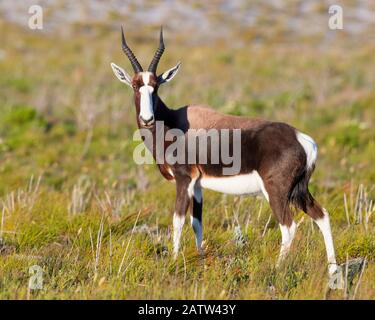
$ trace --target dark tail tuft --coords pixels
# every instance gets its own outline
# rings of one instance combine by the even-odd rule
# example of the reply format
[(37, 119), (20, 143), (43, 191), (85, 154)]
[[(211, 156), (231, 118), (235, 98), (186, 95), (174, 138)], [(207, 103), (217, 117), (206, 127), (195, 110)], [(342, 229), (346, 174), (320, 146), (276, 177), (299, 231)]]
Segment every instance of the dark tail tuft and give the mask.
[(289, 202), (291, 203), (305, 212), (307, 212), (307, 208), (313, 205), (314, 200), (310, 193), (308, 189), (308, 184), (312, 173), (315, 168), (307, 169), (305, 168), (295, 179), (291, 189), (289, 193), (288, 198)]

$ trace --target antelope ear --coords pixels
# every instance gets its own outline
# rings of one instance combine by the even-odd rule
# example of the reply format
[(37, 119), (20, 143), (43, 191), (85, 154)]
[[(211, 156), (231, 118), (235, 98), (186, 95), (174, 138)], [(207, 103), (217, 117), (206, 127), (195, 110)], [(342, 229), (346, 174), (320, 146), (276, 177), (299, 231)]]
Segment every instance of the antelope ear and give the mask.
[(112, 67), (114, 73), (119, 80), (124, 83), (130, 86), (130, 87), (132, 86), (131, 81), (132, 83), (132, 79), (130, 75), (124, 70), (120, 67), (115, 64), (116, 63), (111, 63), (111, 67)]
[(167, 82), (168, 82), (173, 79), (173, 78), (177, 73), (180, 67), (181, 63), (179, 62), (177, 65), (170, 69), (158, 76), (158, 83), (161, 84)]

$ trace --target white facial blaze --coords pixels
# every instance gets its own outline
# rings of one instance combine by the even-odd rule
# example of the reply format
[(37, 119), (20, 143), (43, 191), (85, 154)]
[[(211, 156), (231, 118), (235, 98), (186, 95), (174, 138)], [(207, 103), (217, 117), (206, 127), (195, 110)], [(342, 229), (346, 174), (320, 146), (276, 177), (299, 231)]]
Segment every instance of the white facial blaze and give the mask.
[(142, 78), (144, 85), (139, 88), (139, 92), (141, 93), (140, 104), (140, 117), (146, 121), (150, 119), (154, 116), (153, 107), (152, 94), (154, 90), (153, 86), (149, 86), (149, 82), (151, 73), (149, 72), (143, 72), (142, 74)]

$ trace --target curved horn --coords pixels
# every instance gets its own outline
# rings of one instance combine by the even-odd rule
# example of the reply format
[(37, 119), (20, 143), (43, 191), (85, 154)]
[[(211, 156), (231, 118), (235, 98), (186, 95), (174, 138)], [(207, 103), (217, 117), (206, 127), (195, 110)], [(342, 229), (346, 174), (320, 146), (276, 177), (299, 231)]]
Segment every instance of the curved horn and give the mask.
[(148, 71), (155, 73), (160, 59), (165, 49), (163, 38), (163, 31), (162, 26), (160, 30), (160, 35), (159, 46), (155, 53), (155, 54), (152, 60), (148, 69)]
[(128, 46), (126, 42), (123, 30), (123, 28), (121, 25), (122, 41), (122, 49), (129, 59), (131, 63), (135, 73), (142, 72), (143, 70), (142, 66), (140, 64), (135, 56), (131, 50)]

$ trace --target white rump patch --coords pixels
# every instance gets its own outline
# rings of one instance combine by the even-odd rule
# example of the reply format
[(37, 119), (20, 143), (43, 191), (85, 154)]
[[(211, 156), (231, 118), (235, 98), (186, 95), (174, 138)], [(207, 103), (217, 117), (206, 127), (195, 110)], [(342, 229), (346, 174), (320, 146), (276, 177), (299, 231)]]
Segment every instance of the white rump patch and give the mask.
[(257, 171), (254, 170), (253, 173), (234, 176), (220, 177), (204, 177), (200, 179), (200, 185), (204, 188), (228, 194), (244, 195), (245, 194), (263, 194), (266, 199), (269, 200), (268, 194), (264, 187), (263, 181)]
[(296, 133), (297, 139), (304, 149), (306, 154), (307, 159), (306, 164), (307, 168), (309, 169), (315, 164), (317, 157), (317, 145), (313, 139), (309, 136), (303, 133), (297, 131)]

